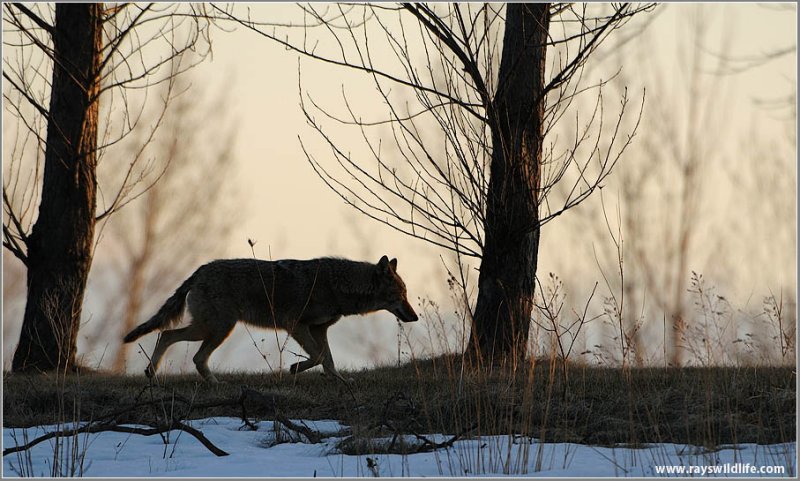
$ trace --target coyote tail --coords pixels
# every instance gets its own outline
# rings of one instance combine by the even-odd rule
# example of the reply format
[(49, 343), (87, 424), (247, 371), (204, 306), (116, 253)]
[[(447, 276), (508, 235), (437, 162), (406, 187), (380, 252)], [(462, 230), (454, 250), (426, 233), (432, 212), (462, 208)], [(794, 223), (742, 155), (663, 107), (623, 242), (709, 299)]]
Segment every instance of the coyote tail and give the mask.
[(186, 279), (174, 293), (149, 320), (136, 327), (123, 338), (123, 343), (129, 343), (155, 330), (164, 328), (179, 321), (182, 316), (184, 307), (186, 302), (186, 297), (192, 286), (195, 275), (193, 274)]

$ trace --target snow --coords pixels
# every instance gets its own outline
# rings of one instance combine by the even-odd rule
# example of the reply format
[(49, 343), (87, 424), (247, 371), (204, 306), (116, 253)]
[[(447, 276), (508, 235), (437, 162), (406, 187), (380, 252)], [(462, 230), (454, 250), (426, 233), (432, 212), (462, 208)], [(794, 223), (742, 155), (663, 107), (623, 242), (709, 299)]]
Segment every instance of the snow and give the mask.
[[(743, 468), (781, 466), (785, 467), (784, 477), (796, 474), (796, 442), (771, 445), (746, 444), (727, 446), (712, 452), (693, 446), (674, 444), (652, 444), (642, 447), (600, 447), (567, 443), (540, 443), (534, 439), (505, 436), (487, 436), (456, 441), (451, 448), (410, 455), (345, 455), (336, 450), (336, 443), (346, 436), (346, 427), (335, 421), (295, 421), (330, 436), (318, 444), (303, 443), (297, 434), (278, 429), (269, 421), (259, 421), (257, 431), (247, 430), (240, 419), (219, 417), (186, 422), (204, 433), (206, 438), (231, 455), (218, 458), (187, 432), (173, 431), (161, 437), (109, 432), (78, 435), (77, 439), (61, 438), (61, 473), (94, 477), (361, 477), (519, 476), (574, 477), (663, 476), (656, 473), (657, 465), (696, 466), (688, 469), (726, 469), (739, 471)], [(9, 477), (24, 475), (51, 476), (56, 441), (52, 439), (41, 443), (28, 451), (4, 456), (2, 476)], [(57, 427), (45, 426), (25, 429), (3, 428), (3, 447), (7, 448), (31, 440)], [(70, 471), (70, 465), (79, 465), (81, 454), (85, 455), (82, 470)], [(425, 436), (436, 442), (448, 440), (446, 435)], [(742, 474), (721, 474), (716, 476), (755, 476), (749, 472)]]

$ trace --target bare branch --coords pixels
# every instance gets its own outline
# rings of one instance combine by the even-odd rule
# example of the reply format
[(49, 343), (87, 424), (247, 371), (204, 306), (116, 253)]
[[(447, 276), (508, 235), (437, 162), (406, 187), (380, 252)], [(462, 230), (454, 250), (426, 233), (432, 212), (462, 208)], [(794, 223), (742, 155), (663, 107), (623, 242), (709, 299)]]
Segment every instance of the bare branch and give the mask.
[(53, 438), (74, 436), (78, 434), (93, 434), (103, 432), (116, 432), (134, 434), (146, 436), (159, 435), (174, 430), (178, 430), (186, 432), (194, 437), (210, 451), (217, 456), (226, 456), (229, 454), (215, 445), (200, 431), (178, 420), (173, 420), (169, 423), (156, 425), (149, 428), (141, 428), (125, 426), (113, 424), (88, 424), (78, 428), (68, 428), (58, 431), (53, 431), (39, 437), (25, 444), (17, 446), (10, 447), (3, 450), (3, 456), (14, 453), (27, 450), (40, 443)]
[(48, 34), (53, 35), (53, 27), (31, 10), (27, 8), (24, 4), (20, 3), (13, 3), (13, 5), (35, 23), (39, 27), (46, 31)]
[[(335, 18), (345, 26), (335, 26), (311, 5), (305, 9), (312, 17), (315, 25), (323, 25), (339, 51), (337, 58), (326, 57), (305, 34), (302, 45), (263, 31), (258, 33), (310, 58), (364, 71), (372, 78), (379, 102), (386, 106), (388, 115), (377, 120), (365, 119), (352, 110), (346, 91), (341, 92), (345, 116), (315, 102), (300, 86), (301, 106), (310, 127), (323, 139), (333, 158), (333, 169), (326, 167), (300, 142), (306, 156), (319, 177), (347, 203), (372, 218), (406, 234), (466, 255), (481, 257), (488, 184), (488, 164), (494, 150), (491, 118), (494, 111), (495, 85), (504, 83), (497, 76), (500, 29), (491, 30), (502, 14), (486, 5), (476, 9), (453, 5), (444, 7), (403, 3), (400, 10), (366, 7), (357, 11), (340, 9)], [(633, 138), (637, 124), (622, 143), (616, 142), (627, 102), (625, 97), (609, 145), (599, 148), (604, 133), (602, 96), (598, 94), (596, 108), (587, 124), (576, 129), (576, 145), (542, 163), (548, 176), (539, 193), (544, 218), (520, 221), (522, 229), (533, 230), (587, 199), (611, 172)], [(577, 53), (563, 60), (545, 86), (554, 100), (545, 110), (549, 131), (565, 114), (578, 94), (606, 85), (608, 78), (588, 87), (581, 81), (585, 62), (607, 35), (636, 13), (652, 9), (652, 5), (632, 7), (624, 4), (615, 7), (611, 15), (589, 18), (571, 6), (553, 11), (566, 26), (568, 13), (574, 16), (575, 27), (561, 38), (551, 38), (547, 46), (578, 44)], [(317, 113), (336, 123), (357, 128), (366, 149), (367, 158), (356, 158), (325, 131), (325, 126), (314, 117)], [(376, 24), (404, 74), (402, 78), (372, 60), (368, 18)], [(572, 170), (576, 175), (560, 206), (553, 206), (548, 194)], [(367, 129), (388, 126), (393, 156), (382, 147), (382, 136)], [(576, 159), (584, 144), (595, 144), (584, 160)], [(414, 104), (392, 87), (408, 87)], [(409, 16), (416, 26), (411, 42), (406, 25)], [(252, 28), (255, 23), (248, 18), (239, 22)], [(421, 50), (422, 63), (413, 49)], [(512, 59), (513, 70), (521, 59)]]
[(345, 60), (339, 60), (319, 55), (310, 50), (304, 49), (274, 35), (258, 29), (256, 25), (253, 21), (238, 18), (233, 15), (218, 8), (216, 5), (212, 4), (212, 8), (216, 9), (223, 14), (226, 19), (236, 22), (262, 36), (278, 43), (291, 50), (313, 59), (329, 64), (365, 72), (389, 80), (398, 84), (427, 92), (459, 105), (474, 115), (478, 119), (484, 118), (474, 109), (481, 104), (468, 103), (445, 92), (426, 86), (414, 83), (383, 71), (361, 64), (357, 64), (351, 63)]

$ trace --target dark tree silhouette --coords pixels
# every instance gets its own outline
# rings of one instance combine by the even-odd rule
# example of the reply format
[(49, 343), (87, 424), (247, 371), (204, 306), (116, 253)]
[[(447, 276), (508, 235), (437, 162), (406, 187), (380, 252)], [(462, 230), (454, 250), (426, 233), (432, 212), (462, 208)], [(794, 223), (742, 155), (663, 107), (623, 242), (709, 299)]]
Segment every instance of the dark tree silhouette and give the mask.
[(491, 154), (489, 185), (487, 190), (483, 253), (478, 283), (479, 289), (473, 318), (483, 320), (473, 324), (472, 345), (491, 357), (496, 349), (525, 351), (533, 303), (540, 231), (538, 227), (539, 213), (539, 192), (542, 161), (546, 54), (550, 14), (548, 4), (509, 4), (507, 8), (502, 57), (498, 74), (498, 84), (494, 99), (494, 108), (489, 112), (493, 147)]
[[(5, 46), (3, 76), (7, 84), (3, 94), (8, 109), (19, 121), (16, 146), (9, 165), (4, 170), (3, 195), (3, 245), (27, 267), (27, 300), (20, 339), (11, 364), (14, 371), (75, 368), (76, 346), (84, 292), (93, 254), (96, 222), (105, 218), (147, 189), (146, 170), (137, 170), (141, 157), (134, 156), (120, 169), (127, 174), (107, 204), (97, 183), (97, 169), (103, 150), (126, 136), (138, 122), (136, 110), (130, 109), (128, 89), (144, 89), (159, 82), (171, 82), (180, 71), (189, 67), (180, 61), (184, 52), (198, 44), (205, 29), (199, 17), (187, 17), (185, 24), (177, 25), (172, 17), (175, 7), (125, 4), (107, 8), (101, 3), (44, 5), (4, 4)], [(102, 128), (101, 99), (108, 98), (112, 104), (114, 92), (123, 92), (117, 97), (126, 113), (123, 125), (111, 139), (112, 130)], [(165, 43), (170, 46), (167, 55), (150, 56), (147, 47)], [(189, 32), (180, 45), (179, 35), (186, 28)], [(150, 139), (158, 126), (151, 128)], [(103, 209), (98, 215), (98, 202)]]
[(48, 112), (48, 123), (42, 192), (38, 218), (25, 242), (27, 253), (24, 259), (28, 270), (28, 301), (26, 305), (22, 334), (12, 362), (12, 370), (32, 368), (48, 369), (68, 365), (75, 357), (77, 329), (81, 311), (82, 299), (91, 262), (97, 187), (94, 173), (97, 165), (98, 105), (102, 43), (102, 4), (65, 5), (60, 4), (56, 6), (55, 22), (52, 28), (54, 63), (52, 90)]

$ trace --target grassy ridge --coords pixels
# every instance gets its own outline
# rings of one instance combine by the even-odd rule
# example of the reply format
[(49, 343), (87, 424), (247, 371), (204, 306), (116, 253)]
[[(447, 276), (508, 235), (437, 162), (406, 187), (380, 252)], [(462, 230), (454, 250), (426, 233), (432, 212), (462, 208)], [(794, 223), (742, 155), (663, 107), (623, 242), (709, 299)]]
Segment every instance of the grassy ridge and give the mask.
[[(444, 357), (416, 362), (397, 367), (385, 367), (348, 373), (355, 381), (352, 389), (313, 371), (294, 377), (287, 374), (220, 374), (221, 385), (203, 384), (196, 375), (163, 376), (161, 385), (152, 385), (142, 376), (118, 376), (95, 373), (56, 378), (45, 375), (4, 375), (4, 428), (56, 423), (60, 419), (98, 420), (114, 412), (120, 422), (138, 422), (146, 418), (149, 409), (191, 418), (242, 415), (242, 405), (235, 402), (245, 385), (267, 397), (245, 402), (248, 417), (269, 419), (277, 411), (292, 419), (337, 419), (353, 427), (353, 432), (368, 437), (398, 433), (500, 434), (509, 432), (553, 442), (563, 441), (604, 445), (662, 442), (689, 443), (711, 447), (733, 443), (774, 443), (795, 441), (796, 411), (795, 369), (786, 367), (728, 367), (671, 369), (651, 368), (630, 370), (569, 366), (566, 377), (560, 366), (546, 361), (522, 368), (513, 374), (498, 372), (487, 374), (462, 368), (459, 358)], [(160, 400), (127, 412), (128, 406), (153, 400)]]

